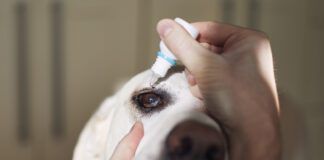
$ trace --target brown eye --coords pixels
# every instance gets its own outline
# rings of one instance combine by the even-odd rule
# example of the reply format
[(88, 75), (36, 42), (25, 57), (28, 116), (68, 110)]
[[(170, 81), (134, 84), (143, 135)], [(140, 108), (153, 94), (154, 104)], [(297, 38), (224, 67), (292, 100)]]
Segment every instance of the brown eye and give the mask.
[(170, 101), (170, 97), (167, 92), (166, 92), (162, 90), (145, 89), (135, 93), (132, 98), (133, 103), (136, 105), (137, 109), (144, 113), (149, 113), (154, 111), (158, 111), (162, 109), (167, 105), (168, 105)]
[(159, 95), (152, 93), (145, 93), (138, 96), (138, 101), (140, 105), (141, 106), (147, 108), (153, 108), (157, 107), (162, 104), (161, 97)]

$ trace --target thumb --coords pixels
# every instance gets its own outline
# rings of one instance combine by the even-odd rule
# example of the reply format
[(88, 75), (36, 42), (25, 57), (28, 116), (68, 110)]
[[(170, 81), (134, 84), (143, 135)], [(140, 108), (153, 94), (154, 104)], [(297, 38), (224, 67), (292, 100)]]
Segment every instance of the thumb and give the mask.
[(130, 131), (120, 142), (117, 146), (111, 158), (111, 160), (131, 160), (133, 159), (137, 148), (139, 143), (142, 138), (144, 134), (143, 130), (143, 126), (141, 122), (136, 122)]
[[(219, 58), (220, 60), (220, 56), (212, 52), (204, 47), (200, 45), (200, 43), (193, 39), (187, 31), (174, 21), (169, 19), (164, 19), (159, 22), (157, 26), (157, 30), (161, 38), (165, 44), (170, 50), (185, 66), (195, 78), (199, 81), (200, 74), (207, 68), (209, 64), (211, 64), (210, 60), (216, 61), (216, 64)], [(212, 62), (214, 66), (215, 62)]]

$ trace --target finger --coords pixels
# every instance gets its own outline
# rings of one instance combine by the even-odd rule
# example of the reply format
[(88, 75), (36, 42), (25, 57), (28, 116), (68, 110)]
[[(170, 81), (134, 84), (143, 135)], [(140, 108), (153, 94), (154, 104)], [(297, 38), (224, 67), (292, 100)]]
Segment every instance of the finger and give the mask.
[(144, 134), (143, 126), (141, 122), (136, 122), (130, 131), (120, 142), (117, 146), (115, 150), (111, 159), (112, 160), (129, 160), (133, 159), (137, 148), (139, 143), (142, 138)]
[(200, 42), (201, 45), (207, 49), (215, 53), (222, 53), (223, 52), (222, 47), (218, 47), (213, 45), (211, 45), (208, 43), (204, 42)]
[(210, 47), (209, 43), (204, 42), (200, 42), (200, 43), (204, 48), (209, 49)]
[(186, 69), (185, 70), (185, 74), (188, 82), (190, 86), (192, 86), (196, 85), (197, 82), (196, 81), (193, 75)]
[(193, 39), (182, 27), (172, 20), (165, 19), (160, 21), (157, 26), (157, 30), (161, 37), (161, 38), (166, 45), (175, 55), (197, 79), (198, 74), (202, 72), (205, 67), (206, 61), (209, 61), (211, 59), (216, 60), (212, 63), (217, 63), (217, 59), (220, 59), (220, 56), (216, 54), (212, 54), (209, 50), (200, 45), (200, 43)]
[(192, 94), (196, 97), (200, 99), (204, 99), (200, 90), (199, 86), (197, 85), (193, 85), (195, 86), (190, 86), (189, 88)]
[(192, 24), (199, 32), (199, 36), (197, 40), (200, 42), (205, 42), (215, 46), (224, 46), (225, 43), (230, 37), (235, 35), (239, 33), (245, 29), (243, 28), (227, 24), (220, 23), (216, 22), (197, 22)]
[[(188, 82), (190, 86), (193, 86), (197, 84), (195, 77), (187, 70), (189, 69), (185, 69), (185, 74)], [(222, 50), (221, 48), (213, 46), (214, 45), (208, 45), (210, 44), (206, 43), (202, 42), (204, 43), (200, 43), (200, 45), (209, 50), (215, 53)]]

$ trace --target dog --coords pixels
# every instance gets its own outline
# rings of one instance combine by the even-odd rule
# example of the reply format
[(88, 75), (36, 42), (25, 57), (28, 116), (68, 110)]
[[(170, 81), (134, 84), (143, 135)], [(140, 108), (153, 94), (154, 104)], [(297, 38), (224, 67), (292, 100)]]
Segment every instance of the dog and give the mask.
[(108, 160), (112, 155), (116, 147), (121, 140), (130, 130), (133, 124), (137, 121), (142, 121), (144, 128), (144, 136), (139, 145), (136, 151), (135, 160), (207, 160), (226, 160), (228, 156), (226, 137), (217, 121), (208, 116), (204, 104), (202, 100), (192, 95), (183, 69), (176, 68), (169, 72), (167, 76), (160, 81), (157, 86), (151, 86), (152, 73), (149, 69), (137, 75), (129, 81), (114, 95), (106, 99), (87, 123), (80, 136), (74, 151), (73, 160)]

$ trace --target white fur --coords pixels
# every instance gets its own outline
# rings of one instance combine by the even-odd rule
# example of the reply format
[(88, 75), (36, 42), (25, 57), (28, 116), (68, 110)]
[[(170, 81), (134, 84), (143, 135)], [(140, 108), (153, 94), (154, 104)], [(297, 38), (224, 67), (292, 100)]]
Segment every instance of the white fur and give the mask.
[(158, 159), (160, 153), (163, 146), (163, 142), (168, 134), (174, 126), (184, 120), (190, 119), (194, 119), (219, 129), (218, 124), (203, 113), (203, 102), (192, 95), (189, 89), (184, 73), (174, 73), (167, 79), (158, 84), (157, 88), (162, 88), (171, 94), (174, 103), (157, 113), (153, 113), (152, 115), (143, 116), (134, 106), (131, 102), (131, 97), (134, 91), (149, 87), (151, 76), (150, 71), (145, 71), (132, 78), (122, 89), (113, 96), (105, 100), (86, 125), (86, 126), (82, 132), (74, 152), (73, 160), (108, 160), (111, 156), (117, 144), (129, 131), (132, 125), (138, 120), (142, 121), (144, 125), (144, 136), (136, 152), (135, 159), (142, 160), (153, 160)]

